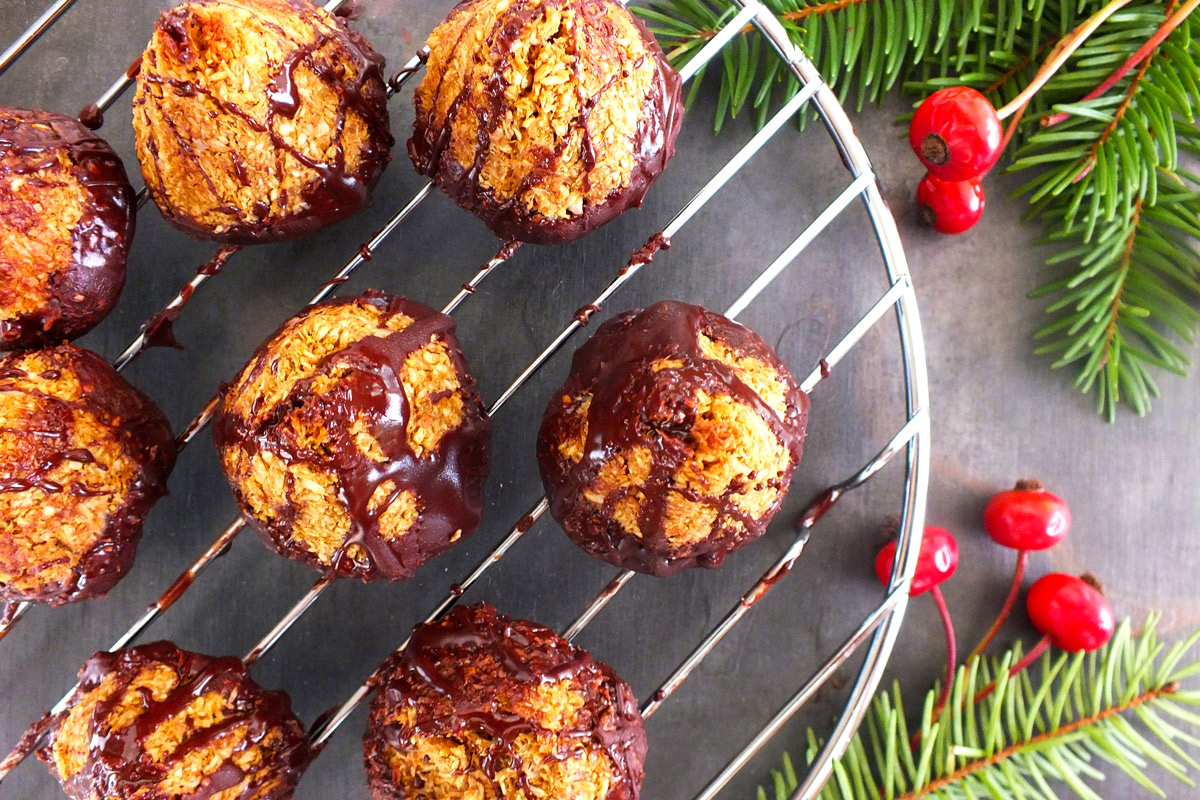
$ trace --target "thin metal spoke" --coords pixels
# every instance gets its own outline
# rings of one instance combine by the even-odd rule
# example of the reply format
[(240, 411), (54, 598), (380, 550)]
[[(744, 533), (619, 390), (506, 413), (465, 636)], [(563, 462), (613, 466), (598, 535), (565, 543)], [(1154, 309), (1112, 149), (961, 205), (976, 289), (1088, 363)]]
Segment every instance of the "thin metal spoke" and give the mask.
[(291, 627), (335, 580), (337, 574), (331, 571), (323, 575), (314, 585), (275, 626), (242, 660), (246, 666), (251, 666), (279, 641), (282, 637)]
[(4, 608), (4, 613), (0, 619), (0, 639), (3, 639), (29, 610), (33, 603), (27, 601), (23, 601)]
[(912, 290), (911, 280), (905, 276), (895, 282), (889, 289), (858, 322), (829, 352), (805, 379), (801, 384), (801, 389), (807, 394), (837, 366), (845, 356), (888, 311), (893, 309), (906, 293)]
[(618, 573), (593, 600), (584, 611), (562, 634), (567, 641), (573, 641), (578, 635), (636, 574), (633, 570), (625, 569)]
[[(426, 623), (434, 622), (442, 618), (481, 577), (491, 566), (502, 558), (548, 509), (548, 502), (543, 497), (513, 528), (505, 539), (477, 565), (475, 569), (460, 583), (453, 586), (442, 601), (425, 619)], [(377, 670), (338, 708), (319, 722), (310, 733), (310, 739), (314, 747), (321, 748), (333, 734), (370, 692), (378, 676)], [(403, 650), (408, 644), (407, 638), (397, 650)]]
[(77, 0), (56, 0), (51, 6), (20, 35), (0, 56), (0, 75), (22, 55), (24, 51), (52, 25)]
[(695, 800), (712, 800), (729, 782), (732, 778), (801, 707), (810, 699), (857, 650), (891, 614), (896, 606), (902, 603), (904, 596), (901, 592), (891, 592), (881, 606), (875, 610), (845, 642), (828, 662), (819, 669), (810, 679), (743, 750), (696, 796)]
[(214, 257), (202, 267), (195, 275), (179, 292), (165, 308), (143, 325), (143, 329), (129, 346), (113, 362), (114, 370), (121, 371), (145, 349), (150, 341), (151, 328), (156, 324), (161, 324), (159, 320), (180, 309), (187, 303), (202, 284), (219, 273), (231, 256), (240, 250), (240, 246), (228, 245), (219, 249)]
[(822, 493), (811, 503), (798, 524), (798, 537), (788, 549), (740, 599), (722, 621), (693, 651), (642, 707), (642, 716), (648, 718), (678, 689), (727, 634), (770, 590), (791, 571), (807, 545), (812, 527), (846, 493), (862, 485), (866, 480), (860, 476), (869, 471), (872, 475), (889, 462), (895, 454), (917, 435), (921, 429), (920, 420), (914, 419), (904, 426), (887, 446), (865, 467), (853, 476)]
[(747, 26), (762, 7), (756, 0), (751, 0), (751, 2), (710, 39), (708, 43), (684, 66), (678, 72), (685, 83), (692, 78), (736, 36)]
[(523, 385), (553, 357), (577, 331), (581, 329), (612, 295), (652, 260), (654, 251), (663, 245), (655, 243), (669, 240), (676, 235), (765, 144), (817, 91), (816, 85), (805, 87), (715, 175), (671, 221), (660, 234), (651, 237), (601, 293), (576, 316), (514, 381), (497, 400), (489, 411), (492, 415), (517, 393)]
[(861, 195), (875, 180), (874, 174), (868, 172), (857, 177), (817, 218), (743, 293), (726, 311), (726, 317), (736, 318), (818, 235), (855, 199)]

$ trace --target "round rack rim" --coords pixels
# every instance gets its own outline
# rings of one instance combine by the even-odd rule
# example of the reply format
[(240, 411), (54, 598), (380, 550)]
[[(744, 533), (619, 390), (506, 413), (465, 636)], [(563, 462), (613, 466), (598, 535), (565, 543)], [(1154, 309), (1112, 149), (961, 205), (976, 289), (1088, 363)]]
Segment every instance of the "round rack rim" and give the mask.
[[(747, 25), (752, 25), (765, 37), (801, 84), (800, 92), (697, 195), (657, 237), (668, 239), (699, 211), (789, 118), (810, 112), (806, 104), (812, 102), (854, 180), (759, 277), (725, 313), (733, 318), (760, 294), (835, 217), (861, 196), (875, 233), (890, 287), (802, 385), (806, 394), (828, 374), (829, 365), (838, 361), (894, 306), (904, 371), (907, 422), (885, 447), (856, 474), (826, 490), (801, 517), (796, 541), (642, 708), (643, 716), (650, 716), (768, 589), (790, 570), (803, 551), (811, 528), (842, 494), (866, 483), (903, 449), (905, 453), (905, 486), (895, 567), (883, 602), (695, 799), (711, 800), (837, 669), (866, 644), (868, 648), (836, 725), (792, 796), (792, 800), (810, 800), (820, 792), (865, 715), (890, 657), (907, 605), (909, 588), (917, 565), (929, 480), (929, 389), (923, 337), (914, 289), (900, 237), (867, 154), (837, 97), (805, 55), (791, 41), (781, 21), (759, 0), (723, 0), (734, 12), (680, 72), (690, 79)], [(429, 618), (437, 619), (457, 603), (457, 598), (547, 510), (544, 497), (464, 582), (456, 585)], [(1, 74), (77, 0), (56, 0), (0, 57)], [(251, 665), (291, 627), (333, 580), (324, 575), (244, 660)], [(594, 311), (588, 311), (582, 323), (578, 318), (555, 339), (491, 408), (495, 412), (581, 328)], [(331, 717), (315, 724), (311, 735), (319, 749), (373, 686), (370, 679)], [(615, 577), (565, 633), (572, 639), (633, 576), (626, 570)], [(244, 526), (234, 522), (176, 584), (187, 577), (176, 598), (205, 565), (219, 554)], [(452, 312), (494, 268), (506, 261), (517, 248), (505, 245), (446, 307)], [(172, 603), (159, 600), (111, 649), (128, 646)], [(636, 262), (637, 254), (590, 308), (600, 311), (600, 305), (653, 257)], [(429, 183), (364, 248), (388, 236), (433, 189)], [(110, 86), (95, 106), (102, 112), (133, 83), (132, 68)], [(421, 65), (419, 53), (388, 84), (390, 98)], [(180, 438), (185, 445), (206, 425), (215, 406), (212, 400)], [(370, 257), (356, 257), (318, 294), (317, 302)], [(116, 359), (118, 370), (133, 360), (146, 345), (142, 335)], [(11, 606), (0, 620), (1, 638), (29, 606)], [(211, 275), (200, 273), (184, 289), (193, 291)], [(10, 757), (0, 764), (0, 781), (15, 764)], [(326, 10), (335, 11), (348, 0), (328, 0)], [(234, 250), (220, 249), (217, 258), (227, 258)]]

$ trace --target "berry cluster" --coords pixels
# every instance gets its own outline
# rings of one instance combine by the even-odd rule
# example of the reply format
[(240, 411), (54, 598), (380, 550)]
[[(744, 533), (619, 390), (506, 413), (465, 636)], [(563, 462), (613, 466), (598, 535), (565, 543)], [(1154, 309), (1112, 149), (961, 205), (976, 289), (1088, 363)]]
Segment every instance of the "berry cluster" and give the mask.
[[(1026, 612), (1043, 639), (1010, 671), (1010, 677), (1030, 665), (1050, 646), (1071, 652), (1090, 652), (1108, 643), (1116, 628), (1113, 611), (1094, 577), (1051, 573), (1037, 580), (1026, 594)], [(1065, 539), (1072, 521), (1068, 504), (1035, 481), (1019, 481), (1013, 489), (994, 494), (984, 511), (984, 528), (994, 542), (1019, 553), (1011, 590), (994, 624), (967, 658), (977, 657), (989, 645), (1007, 618), (1020, 593), (1030, 552), (1049, 549)], [(917, 567), (909, 592), (912, 597), (929, 592), (937, 605), (947, 637), (947, 671), (934, 716), (943, 710), (957, 663), (956, 638), (939, 585), (953, 575), (958, 563), (958, 548), (954, 536), (945, 529), (929, 526), (924, 529)], [(875, 562), (876, 575), (886, 587), (894, 570), (897, 543), (894, 539), (880, 550)], [(988, 695), (994, 687), (987, 687), (975, 697), (976, 703)]]
[(941, 233), (956, 234), (971, 228), (983, 214), (985, 202), (981, 179), (997, 161), (1004, 147), (1004, 135), (999, 115), (983, 94), (969, 87), (958, 86), (941, 89), (929, 96), (918, 108), (910, 124), (909, 139), (911, 147), (928, 171), (917, 188), (917, 200), (925, 221)]

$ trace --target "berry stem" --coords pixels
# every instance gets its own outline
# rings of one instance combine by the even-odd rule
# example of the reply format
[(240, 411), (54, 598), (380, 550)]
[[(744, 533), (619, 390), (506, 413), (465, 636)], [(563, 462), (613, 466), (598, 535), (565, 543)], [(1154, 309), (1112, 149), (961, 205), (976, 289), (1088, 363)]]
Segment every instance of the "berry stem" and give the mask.
[[(1032, 98), (1025, 101), (1021, 106), (1014, 111), (1005, 131), (999, 148), (999, 152), (1003, 153), (1011, 141), (1025, 113)], [(981, 180), (995, 168), (995, 163), (979, 178)]]
[[(1105, 94), (1132, 70), (1136, 66), (1151, 55), (1155, 50), (1200, 4), (1200, 0), (1189, 0), (1184, 5), (1166, 19), (1157, 31), (1131, 56), (1104, 81), (1077, 102), (1086, 102), (1097, 98)], [(1072, 116), (1068, 111), (1044, 116), (1041, 120), (1041, 126), (1048, 127), (1061, 123)]]
[[(1113, 0), (1086, 20), (1059, 41), (1052, 50), (1046, 61), (1036, 74), (1028, 86), (1008, 103), (997, 111), (998, 117), (1002, 120), (1012, 115), (1028, 103), (1032, 98), (1066, 62), (1073, 52), (1110, 16), (1118, 10), (1128, 4), (1131, 0)], [(1200, 1), (1200, 0), (1189, 0), (1189, 5)]]
[[(947, 665), (942, 687), (933, 711), (931, 719), (937, 720), (946, 704), (957, 666), (957, 645), (950, 614), (940, 587), (934, 586), (930, 591), (940, 616), (945, 634), (947, 645)], [(919, 746), (921, 741), (921, 733), (918, 729), (910, 739), (910, 749), (916, 750)]]
[[(1008, 675), (1010, 679), (1034, 663), (1050, 647), (1051, 639), (1049, 635), (1045, 635), (1038, 642), (1023, 658), (1010, 668)], [(995, 690), (997, 681), (993, 681), (977, 693), (973, 699), (974, 704), (978, 704)]]
[(977, 657), (993, 640), (1013, 609), (1021, 588), (1029, 557), (1029, 551), (1020, 549), (1009, 593), (1001, 610), (992, 625), (984, 636), (969, 654), (967, 660)]
[[(948, 608), (943, 595), (939, 587), (935, 586), (931, 591), (932, 596), (937, 607), (946, 637), (947, 645), (947, 665), (942, 687), (933, 711), (931, 719), (936, 720), (941, 714), (947, 702), (957, 665), (957, 645), (952, 623)], [(920, 731), (916, 731), (910, 742), (911, 749), (916, 749), (921, 742)]]

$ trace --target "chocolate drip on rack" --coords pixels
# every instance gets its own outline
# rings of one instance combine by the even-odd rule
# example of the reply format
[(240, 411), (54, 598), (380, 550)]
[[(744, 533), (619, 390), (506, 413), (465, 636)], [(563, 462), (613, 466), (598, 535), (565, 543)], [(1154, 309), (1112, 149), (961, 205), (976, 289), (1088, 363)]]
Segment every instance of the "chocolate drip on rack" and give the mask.
[[(336, 476), (338, 497), (350, 519), (350, 528), (331, 561), (334, 572), (367, 580), (409, 578), (419, 566), (477, 528), (482, 514), (483, 490), (490, 461), (490, 423), (457, 341), (453, 319), (413, 301), (372, 292), (360, 298), (329, 301), (304, 313), (339, 304), (369, 303), (383, 310), (387, 318), (401, 313), (414, 321), (399, 332), (363, 338), (324, 358), (311, 377), (297, 382), (269, 416), (257, 421), (223, 410), (214, 429), (218, 447), (270, 452), (287, 465), (303, 464)], [(411, 407), (400, 377), (406, 358), (434, 341), (444, 344), (459, 378), (464, 407), (462, 423), (445, 434), (435, 449), (418, 456), (408, 441)], [(247, 513), (247, 520), (278, 552), (326, 569), (295, 535), (294, 507), (289, 504), (286, 513), (268, 525)], [(402, 535), (389, 541), (380, 532), (380, 519), (390, 505), (406, 491), (416, 496), (420, 509), (416, 522)], [(329, 436), (320, 454), (302, 446), (280, 419), (285, 413), (312, 406), (299, 414), (314, 414)], [(360, 419), (387, 458), (381, 463), (371, 459), (358, 448), (350, 425)], [(310, 390), (314, 381), (339, 371), (336, 386), (315, 399)], [(267, 368), (265, 356), (274, 336), (252, 361), (255, 371)], [(371, 502), (380, 486), (393, 485), (381, 502)]]
[[(275, 169), (281, 179), (287, 167), (281, 154), (290, 156), (319, 177), (304, 190), (303, 212), (277, 216), (268, 202), (257, 202), (252, 210), (256, 220), (247, 219), (215, 237), (239, 245), (302, 236), (346, 218), (366, 205), (369, 191), (390, 159), (393, 142), (387, 110), (383, 60), (357, 32), (303, 0), (293, 0), (290, 4), (313, 31), (313, 41), (292, 50), (274, 70), (266, 91), (266, 115), (261, 117), (196, 82), (165, 77), (157, 71), (156, 54), (152, 51), (138, 78), (140, 86), (134, 108), (145, 104), (147, 87), (156, 86), (182, 97), (204, 96), (221, 112), (238, 118), (254, 131), (267, 134), (276, 150)], [(328, 160), (316, 160), (281, 135), (277, 121), (294, 119), (303, 101), (294, 75), (302, 65), (339, 98), (334, 124), (334, 153)], [(215, 0), (196, 0), (163, 13), (157, 25), (178, 60), (187, 63), (199, 57), (191, 51), (188, 24), (193, 8), (217, 4)], [(233, 216), (242, 211), (222, 198), (188, 138), (170, 124), (170, 135), (219, 204), (217, 210)], [(172, 212), (167, 188), (160, 172), (155, 169), (148, 187), (169, 221), (187, 231), (210, 238), (215, 234), (186, 217)], [(368, 143), (351, 170), (343, 142), (349, 111), (357, 113), (369, 127)], [(317, 57), (326, 47), (339, 43), (355, 68), (355, 77), (349, 80), (344, 65)], [(250, 184), (247, 168), (237, 151), (229, 151), (232, 167), (244, 186)], [(282, 192), (277, 203), (282, 207), (289, 198)], [(157, 154), (157, 146), (151, 136), (148, 146)]]
[[(92, 414), (111, 431), (112, 437), (139, 466), (133, 482), (110, 511), (94, 544), (80, 558), (69, 579), (29, 593), (0, 583), (0, 598), (12, 601), (48, 602), (54, 605), (103, 595), (123, 577), (132, 565), (145, 516), (156, 501), (166, 493), (166, 480), (174, 464), (176, 449), (169, 423), (152, 401), (128, 384), (99, 355), (67, 345), (38, 352), (52, 360), (56, 367), (34, 376), (19, 365), (24, 355), (13, 354), (0, 360), (0, 404), (8, 394), (26, 394), (40, 400), (35, 426), (5, 433), (27, 439), (24, 458), (11, 460), (7, 466), (0, 466), (0, 494), (39, 491), (47, 495), (64, 492), (77, 497), (105, 496), (111, 491), (91, 489), (76, 481), (63, 484), (49, 477), (64, 462), (95, 463), (95, 456), (89, 449), (70, 446), (77, 413)], [(54, 381), (69, 371), (84, 389), (80, 400), (67, 400), (19, 383), (34, 377)]]
[[(372, 787), (390, 780), (389, 752), (407, 752), (416, 737), (447, 737), (474, 752), (472, 759), (494, 785), (497, 796), (505, 796), (497, 775), (501, 769), (513, 769), (527, 797), (534, 798), (522, 759), (514, 744), (524, 733), (555, 744), (542, 763), (566, 760), (593, 748), (606, 754), (612, 777), (606, 800), (633, 800), (638, 797), (647, 745), (644, 728), (631, 689), (607, 666), (539, 624), (508, 619), (486, 603), (455, 609), (442, 621), (417, 626), (405, 650), (391, 657), (381, 668), (364, 743)], [(578, 711), (563, 729), (544, 729), (522, 707), (539, 705), (538, 687), (560, 683), (583, 699)], [(413, 723), (403, 725), (393, 721), (401, 709), (412, 709)], [(468, 738), (469, 733), (481, 736), (483, 741)]]
[[(168, 642), (158, 642), (121, 651), (95, 654), (81, 670), (79, 685), (66, 711), (54, 720), (50, 742), (37, 753), (40, 759), (53, 764), (53, 747), (61, 725), (75, 704), (110, 680), (116, 690), (96, 703), (88, 717), (85, 738), (87, 753), (85, 762), (75, 774), (59, 776), (69, 797), (121, 796), (137, 787), (148, 793), (138, 797), (166, 797), (158, 786), (174, 769), (195, 754), (223, 745), (230, 735), (243, 734), (217, 769), (206, 776), (187, 800), (206, 800), (250, 780), (238, 797), (282, 797), (288, 795), (311, 760), (305, 731), (290, 709), (290, 701), (284, 692), (265, 692), (251, 680), (244, 665), (237, 658), (214, 658), (185, 651)], [(169, 755), (156, 759), (147, 752), (147, 741), (197, 700), (211, 692), (221, 695), (224, 720), (191, 732)], [(109, 721), (125, 699), (133, 681), (146, 670), (166, 666), (177, 678), (177, 684), (158, 700), (148, 688), (134, 689), (144, 709), (128, 726), (113, 730)], [(265, 760), (246, 769), (236, 763), (257, 747)], [(265, 794), (259, 794), (273, 781), (280, 782)], [(263, 777), (254, 773), (266, 768)]]
[[(49, 282), (47, 304), (30, 315), (0, 318), (0, 350), (32, 346), (40, 343), (55, 344), (84, 334), (109, 313), (125, 285), (126, 259), (135, 229), (134, 193), (119, 157), (106, 142), (75, 120), (59, 114), (0, 106), (0, 183), (20, 177), (25, 184), (55, 186), (57, 174), (80, 185), (85, 191), (83, 212), (72, 233), (72, 251), (69, 263)], [(8, 270), (30, 269), (29, 265), (9, 262), (0, 245), (0, 283), (8, 282)], [(21, 235), (6, 229), (5, 211), (0, 210), (0, 236)]]
[[(644, 310), (628, 312), (604, 323), (589, 342), (576, 352), (568, 380), (549, 403), (538, 439), (538, 457), (552, 512), (572, 539), (590, 553), (619, 566), (663, 576), (686, 566), (718, 566), (731, 549), (761, 535), (780, 503), (800, 458), (809, 402), (772, 349), (749, 329), (700, 307), (676, 302), (661, 302)], [(711, 396), (726, 395), (757, 413), (789, 453), (790, 461), (779, 475), (749, 477), (780, 493), (767, 512), (754, 516), (738, 508), (734, 497), (748, 488), (744, 481), (732, 481), (719, 497), (705, 494), (675, 481), (676, 472), (693, 457), (692, 430), (697, 421), (695, 394), (702, 391)], [(727, 364), (704, 355), (699, 345), (705, 335), (741, 354), (767, 363), (786, 383), (786, 414), (781, 416)], [(671, 543), (664, 532), (671, 497), (675, 496), (712, 508), (715, 515), (711, 534), (683, 552)], [(613, 457), (640, 449), (650, 452), (650, 463), (644, 480), (608, 494), (599, 508), (585, 498), (603, 468)], [(577, 463), (567, 462), (557, 449), (567, 431), (573, 403), (589, 397), (583, 455)], [(639, 505), (637, 523), (641, 538), (632, 536), (612, 517), (620, 502), (636, 495)]]
[[(480, 183), (480, 176), (492, 147), (493, 138), (505, 115), (506, 79), (514, 49), (531, 22), (549, 11), (570, 7), (583, 21), (596, 23), (597, 30), (606, 28), (606, 21), (600, 20), (603, 3), (584, 3), (577, 0), (517, 0), (497, 18), (485, 39), (488, 54), (498, 60), (490, 76), (479, 83), (468, 79), (449, 104), (444, 115), (438, 115), (447, 72), (437, 76), (431, 106), (427, 109), (418, 90), (416, 128), (408, 143), (409, 154), (418, 171), (434, 180), (457, 204), (477, 215), (502, 238), (549, 245), (574, 239), (606, 223), (632, 207), (637, 207), (674, 152), (674, 144), (683, 120), (682, 81), (641, 21), (631, 17), (641, 36), (646, 53), (632, 67), (640, 67), (648, 55), (657, 66), (653, 82), (642, 101), (634, 142), (634, 165), (627, 183), (611, 192), (601, 203), (585, 202), (582, 213), (552, 218), (525, 208), (524, 196), (558, 169), (567, 148), (578, 133), (581, 145), (586, 187), (590, 189), (590, 172), (596, 165), (596, 149), (588, 119), (601, 98), (625, 75), (617, 71), (592, 97), (584, 96), (579, 74), (581, 57), (576, 57), (576, 94), (581, 110), (551, 148), (535, 153), (520, 183), (510, 196), (502, 197)], [(448, 151), (459, 112), (475, 114), (478, 134), (473, 163), (463, 166)], [(467, 2), (452, 13), (471, 14), (452, 50), (456, 52), (478, 15)]]
[[(146, 336), (146, 347), (167, 347), (180, 350), (184, 349), (174, 335), (174, 325), (184, 307), (191, 299), (195, 290), (195, 283), (188, 283), (180, 292), (177, 299), (166, 307), (153, 315), (142, 327), (142, 333)], [(220, 248), (213, 258), (197, 269), (197, 276), (211, 277), (219, 274), (230, 257), (242, 248), (238, 245), (227, 245)]]

